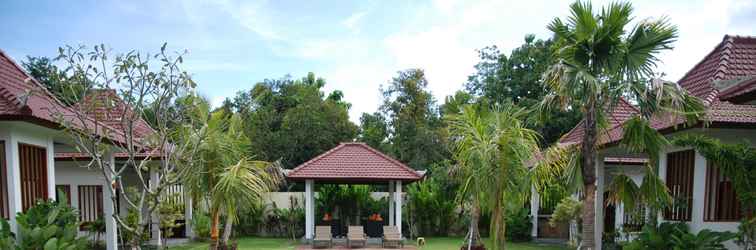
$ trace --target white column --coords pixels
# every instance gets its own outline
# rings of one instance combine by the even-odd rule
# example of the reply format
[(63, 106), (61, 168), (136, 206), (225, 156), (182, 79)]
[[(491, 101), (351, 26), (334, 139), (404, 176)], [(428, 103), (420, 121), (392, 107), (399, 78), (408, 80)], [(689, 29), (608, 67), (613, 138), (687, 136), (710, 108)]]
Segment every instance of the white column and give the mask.
[(55, 188), (56, 184), (55, 180), (55, 176), (54, 143), (52, 137), (47, 138), (47, 148), (46, 152), (47, 156), (47, 169), (48, 199), (56, 199), (57, 190)]
[(402, 231), (402, 181), (396, 181), (395, 199), (396, 205), (395, 204), (396, 210), (396, 226), (401, 237)]
[(191, 195), (188, 192), (185, 188), (182, 188), (184, 193), (185, 216), (185, 232), (186, 238), (190, 239), (194, 239), (194, 235), (192, 227), (193, 211), (193, 204)]
[[(152, 244), (158, 247), (162, 245), (162, 237), (160, 229), (160, 216), (159, 211), (156, 207), (150, 216), (151, 224), (151, 240)], [(150, 184), (149, 189), (154, 190), (158, 188), (160, 184), (160, 177), (158, 171), (151, 167), (150, 172)]]
[[(704, 224), (704, 210), (705, 204), (704, 193), (706, 193), (705, 187), (706, 173), (706, 158), (700, 154), (698, 150), (695, 150), (694, 163), (694, 168), (692, 188), (693, 193), (692, 198), (691, 218), (690, 229), (692, 233), (697, 233), (701, 230), (705, 229)], [(733, 227), (731, 230), (738, 230)]]
[(596, 249), (602, 249), (603, 221), (604, 223), (604, 196), (603, 196), (605, 188), (604, 182), (605, 178), (604, 174), (605, 172), (603, 160), (603, 156), (601, 156), (596, 158), (596, 183), (595, 206), (595, 219), (594, 224), (595, 232), (594, 230), (595, 243)]
[(395, 185), (394, 187), (394, 181), (389, 181), (389, 186), (388, 190), (389, 198), (388, 200), (389, 204), (389, 225), (391, 226), (395, 225), (395, 212), (394, 199), (395, 201), (394, 194)]
[(18, 142), (14, 135), (10, 131), (9, 136), (9, 140), (5, 142), (7, 165), (7, 182), (8, 186), (7, 189), (8, 193), (9, 217), (10, 225), (12, 231), (17, 233), (17, 225), (15, 217), (16, 213), (22, 212), (21, 185), (20, 172), (19, 153)]
[[(118, 228), (114, 216), (115, 209), (115, 205), (111, 199), (112, 195), (109, 187), (111, 184), (112, 177), (104, 179), (103, 196), (103, 202), (104, 218), (106, 225), (105, 239), (103, 239), (106, 243), (106, 250), (118, 250), (117, 232)], [(109, 163), (109, 167), (114, 167), (115, 160), (112, 154), (108, 154), (107, 158)]]
[(314, 239), (314, 194), (313, 196), (314, 190), (314, 180), (309, 179), (305, 181), (305, 213), (306, 218), (305, 233), (305, 237), (308, 241)]
[(531, 233), (532, 238), (537, 238), (538, 234), (538, 217), (540, 205), (540, 198), (535, 186), (531, 186), (531, 197), (530, 201), (531, 207), (531, 222), (532, 226)]
[[(624, 223), (625, 211), (624, 203), (620, 202), (618, 202), (615, 206), (615, 223), (614, 228), (615, 226), (615, 232), (620, 233), (622, 233), (622, 227)], [(623, 236), (625, 235), (620, 235)]]

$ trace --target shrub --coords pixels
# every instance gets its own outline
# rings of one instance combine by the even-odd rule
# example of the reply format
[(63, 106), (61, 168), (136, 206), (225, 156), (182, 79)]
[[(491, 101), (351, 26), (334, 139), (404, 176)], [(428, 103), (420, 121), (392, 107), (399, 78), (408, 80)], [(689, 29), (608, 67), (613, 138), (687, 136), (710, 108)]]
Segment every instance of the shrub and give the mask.
[(257, 234), (261, 225), (263, 225), (265, 220), (265, 214), (267, 210), (267, 205), (258, 203), (240, 209), (238, 216), (238, 226), (235, 226), (234, 229), (238, 235), (247, 236), (251, 236)]
[[(704, 229), (695, 234), (681, 231), (676, 234), (672, 235), (672, 241), (675, 250), (722, 250), (726, 249), (723, 244), (724, 242), (735, 238), (736, 234), (729, 232), (715, 232), (708, 229)], [(676, 230), (680, 230), (678, 227)]]
[(192, 230), (194, 231), (195, 237), (202, 239), (210, 238), (211, 223), (211, 219), (208, 214), (203, 212), (193, 213), (192, 224)]
[(10, 230), (10, 226), (7, 220), (0, 218), (0, 249), (13, 249), (15, 245), (15, 236)]
[(565, 197), (557, 204), (551, 217), (549, 221), (549, 225), (553, 227), (557, 226), (557, 224), (567, 222), (574, 220), (576, 221), (580, 219), (582, 211), (582, 203), (571, 197)]
[(528, 209), (519, 209), (518, 211), (511, 213), (505, 217), (506, 227), (506, 236), (510, 241), (517, 242), (525, 242), (531, 240), (531, 231), (532, 227), (531, 220)]
[(627, 244), (623, 249), (630, 250), (664, 250), (673, 249), (674, 245), (672, 239), (675, 237), (679, 237), (683, 234), (687, 233), (688, 229), (686, 224), (682, 223), (661, 223), (658, 228), (651, 225), (645, 225), (643, 229), (636, 239)]
[(427, 236), (446, 236), (450, 225), (455, 218), (454, 210), (456, 207), (454, 196), (454, 192), (445, 192), (443, 183), (434, 177), (431, 177), (422, 182), (415, 183), (407, 187), (407, 205), (409, 221), (413, 225), (412, 230), (416, 237), (420, 235)]
[(75, 210), (64, 204), (49, 200), (50, 201), (40, 202), (28, 210), (24, 213), (19, 213), (16, 217), (16, 221), (18, 225), (18, 236), (17, 249), (28, 249), (32, 250), (53, 249), (87, 249), (87, 239), (78, 236), (79, 223), (77, 221), (78, 215)]

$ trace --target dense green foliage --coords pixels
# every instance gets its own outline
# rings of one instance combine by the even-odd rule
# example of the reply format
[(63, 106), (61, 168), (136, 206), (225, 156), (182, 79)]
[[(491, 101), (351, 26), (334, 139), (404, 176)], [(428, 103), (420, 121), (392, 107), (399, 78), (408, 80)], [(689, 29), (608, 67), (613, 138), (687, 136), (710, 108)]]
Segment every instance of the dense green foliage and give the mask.
[(380, 108), (388, 124), (389, 132), (388, 142), (391, 146), (389, 151), (391, 155), (415, 169), (426, 169), (434, 163), (447, 159), (448, 154), (444, 143), (445, 137), (442, 128), (443, 127), (436, 101), (428, 89), (428, 82), (422, 69), (409, 69), (398, 73), (386, 86), (382, 87), (381, 91), (383, 98), (383, 103)]
[(505, 218), (506, 226), (506, 236), (509, 241), (516, 242), (526, 242), (531, 240), (531, 233), (532, 223), (529, 209), (520, 208), (516, 210), (508, 214), (509, 215)]
[(339, 91), (335, 91), (326, 96), (323, 91), (326, 81), (321, 78), (316, 78), (312, 72), (305, 77), (293, 81), (289, 76), (279, 79), (267, 79), (254, 85), (249, 91), (239, 92), (233, 100), (227, 100), (223, 108), (237, 112), (244, 122), (244, 131), (250, 142), (248, 155), (260, 160), (271, 161), (280, 160), (284, 168), (292, 168), (333, 147), (342, 142), (351, 141), (357, 136), (358, 127), (348, 119), (348, 110), (350, 105), (342, 100), (344, 94)]
[(726, 249), (723, 245), (724, 242), (735, 238), (735, 234), (728, 232), (714, 232), (707, 229), (702, 230), (695, 234), (689, 232), (686, 224), (682, 223), (662, 223), (657, 227), (650, 225), (646, 225), (636, 239), (626, 244), (622, 249), (633, 250), (665, 250), (670, 249), (681, 250), (685, 249), (702, 250), (719, 250)]
[(52, 201), (41, 201), (25, 212), (17, 214), (16, 219), (18, 226), (18, 236), (15, 242), (15, 246), (6, 221), (2, 220), (2, 227), (0, 230), (0, 246), (3, 250), (7, 249), (30, 250), (72, 250), (87, 249), (90, 245), (86, 238), (78, 236), (79, 225), (77, 212), (65, 204)]
[[(524, 107), (533, 106), (539, 102), (547, 93), (542, 84), (542, 75), (554, 61), (551, 40), (536, 39), (534, 35), (527, 35), (524, 40), (525, 44), (513, 49), (509, 55), (501, 52), (497, 46), (491, 46), (479, 50), (480, 61), (475, 67), (477, 72), (469, 77), (465, 87), (468, 92), (497, 104), (514, 103)], [(561, 110), (553, 110), (546, 114), (549, 117), (541, 122), (532, 122), (529, 127), (539, 132), (543, 139), (540, 145), (549, 145), (554, 143), (565, 133), (572, 129), (579, 120), (579, 114), (576, 110), (570, 109), (565, 111)]]
[(461, 187), (458, 192), (459, 198), (471, 204), (470, 243), (476, 247), (480, 241), (478, 229), (478, 221), (481, 209), (491, 212), (491, 236), (493, 240), (492, 249), (502, 249), (504, 244), (507, 213), (508, 207), (521, 207), (529, 197), (530, 185), (527, 165), (539, 151), (538, 144), (538, 134), (533, 130), (526, 128), (522, 119), (526, 113), (523, 109), (513, 106), (496, 106), (492, 109), (481, 105), (469, 105), (464, 107), (461, 114), (449, 117), (449, 133), (452, 138), (454, 157), (458, 165), (455, 171), (461, 183)]
[(431, 177), (421, 182), (411, 185), (407, 189), (407, 198), (408, 222), (410, 225), (411, 236), (447, 236), (456, 219), (455, 209), (459, 206), (454, 201), (454, 190), (446, 190), (444, 183), (446, 179), (439, 177)]
[(54, 95), (65, 104), (69, 105), (81, 99), (81, 94), (85, 88), (85, 86), (76, 81), (70, 81), (65, 72), (53, 64), (53, 60), (46, 57), (35, 57), (27, 56), (26, 60), (21, 63), (26, 72), (39, 82)]

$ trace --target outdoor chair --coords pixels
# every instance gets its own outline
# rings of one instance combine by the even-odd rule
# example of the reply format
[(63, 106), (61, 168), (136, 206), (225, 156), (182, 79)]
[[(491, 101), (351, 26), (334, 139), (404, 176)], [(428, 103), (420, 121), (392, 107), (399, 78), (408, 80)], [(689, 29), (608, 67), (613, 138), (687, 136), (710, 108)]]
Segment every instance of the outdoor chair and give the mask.
[(317, 248), (319, 245), (329, 247), (327, 248), (332, 248), (333, 246), (332, 235), (330, 226), (316, 226), (315, 229), (315, 236), (313, 240), (313, 247)]
[(353, 244), (357, 244), (361, 247), (365, 247), (367, 242), (367, 236), (364, 232), (364, 228), (361, 226), (350, 226), (348, 227), (347, 238), (347, 247), (352, 248)]
[(382, 247), (385, 248), (388, 246), (399, 248), (403, 247), (403, 241), (401, 235), (398, 230), (395, 226), (385, 226), (383, 227), (384, 231), (384, 234), (382, 240)]

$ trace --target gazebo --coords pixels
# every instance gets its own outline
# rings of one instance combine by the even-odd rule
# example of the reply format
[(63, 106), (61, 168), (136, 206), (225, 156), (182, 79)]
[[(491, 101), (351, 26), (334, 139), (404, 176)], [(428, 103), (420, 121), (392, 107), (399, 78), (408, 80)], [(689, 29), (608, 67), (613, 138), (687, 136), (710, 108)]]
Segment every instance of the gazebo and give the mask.
[(387, 184), (389, 188), (389, 225), (398, 225), (398, 230), (401, 235), (402, 207), (402, 185), (417, 181), (423, 178), (425, 171), (417, 171), (373, 148), (364, 143), (350, 142), (343, 143), (287, 172), (286, 176), (288, 180), (296, 182), (305, 182), (305, 239), (309, 241), (314, 238), (315, 224), (314, 187), (315, 183), (328, 184)]

